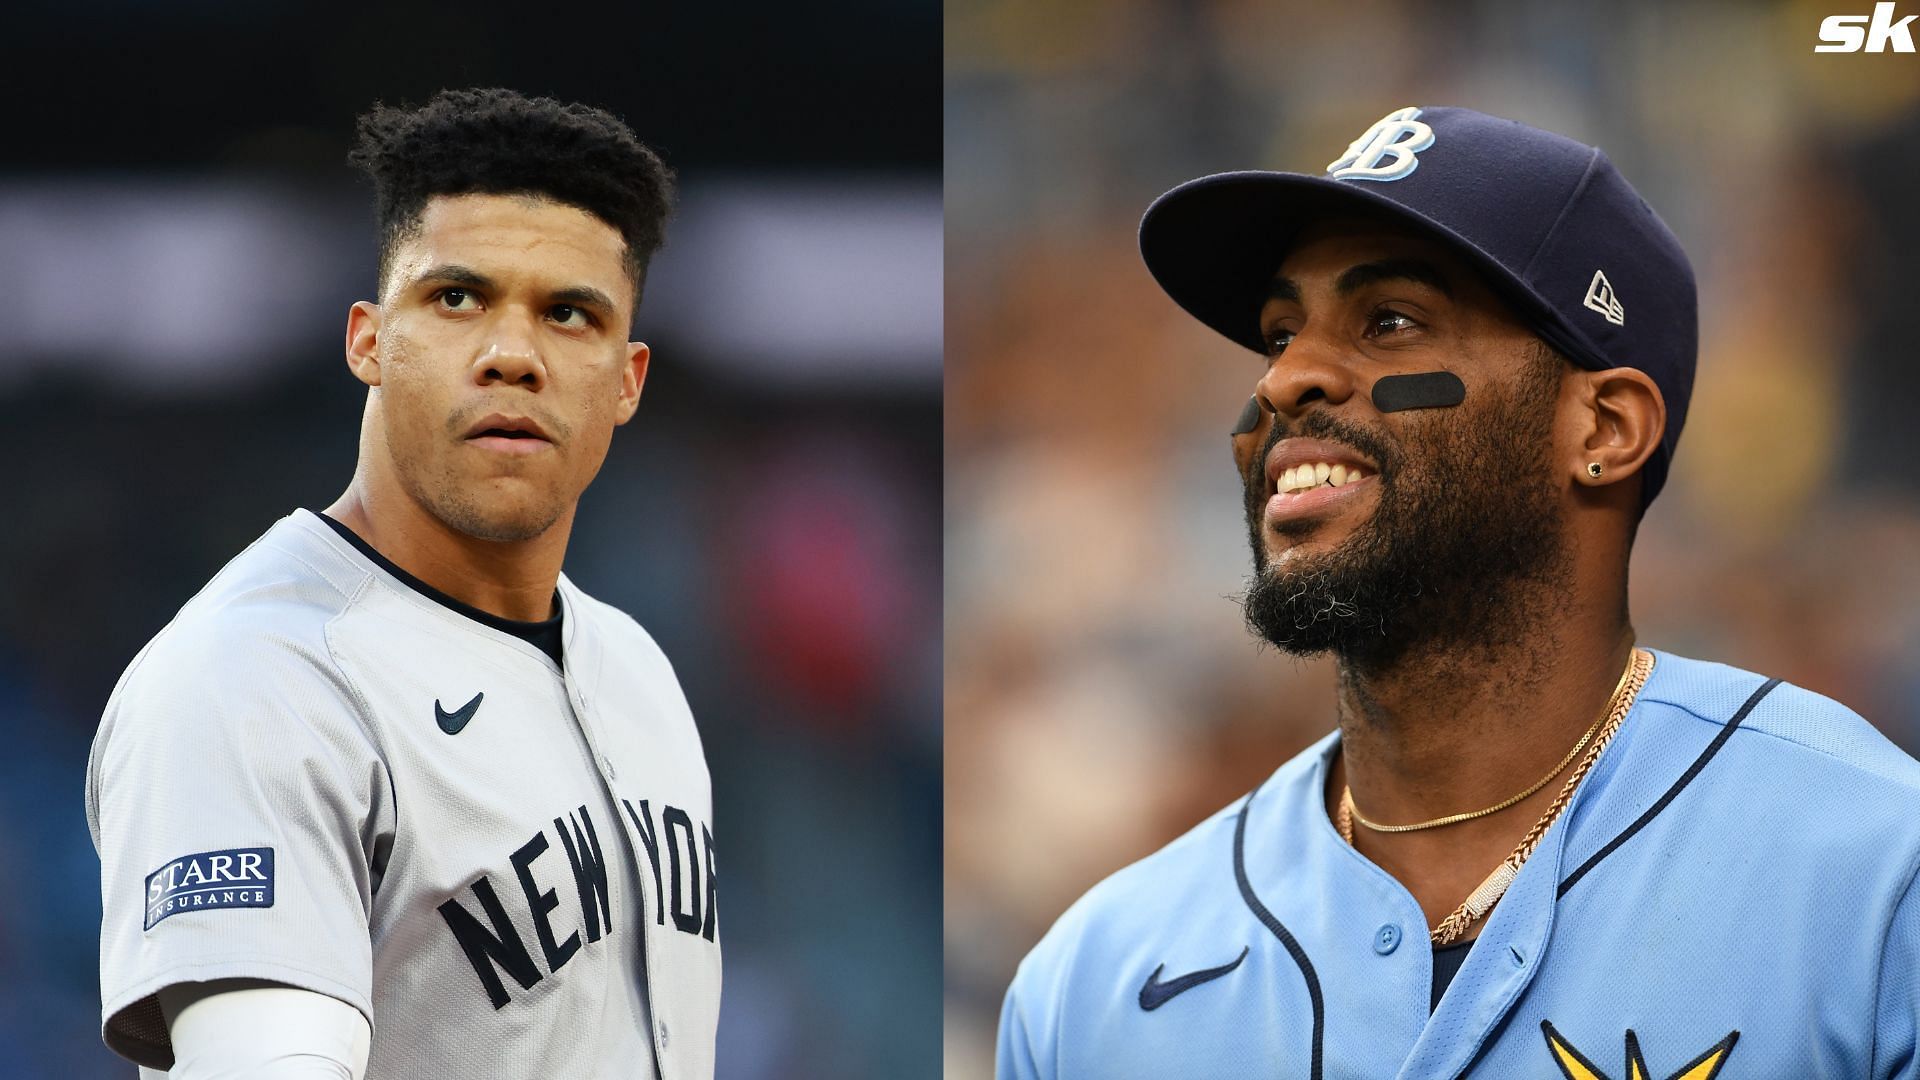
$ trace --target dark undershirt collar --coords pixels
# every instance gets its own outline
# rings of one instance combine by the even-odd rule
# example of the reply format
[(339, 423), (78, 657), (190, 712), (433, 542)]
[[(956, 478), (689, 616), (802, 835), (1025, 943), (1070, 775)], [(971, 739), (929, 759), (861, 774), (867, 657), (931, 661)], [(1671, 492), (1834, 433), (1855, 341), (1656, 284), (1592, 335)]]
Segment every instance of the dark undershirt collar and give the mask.
[(429, 585), (396, 565), (344, 524), (316, 510), (314, 514), (370, 560), (420, 594), (461, 615), (494, 629), (521, 639), (541, 650), (557, 664), (562, 663), (562, 610), (557, 589), (555, 595), (555, 615), (547, 620), (525, 621), (507, 619), (465, 603)]
[(1446, 989), (1465, 961), (1469, 951), (1476, 940), (1475, 938), (1440, 946), (1432, 946), (1433, 958), (1430, 1012), (1436, 1009)]

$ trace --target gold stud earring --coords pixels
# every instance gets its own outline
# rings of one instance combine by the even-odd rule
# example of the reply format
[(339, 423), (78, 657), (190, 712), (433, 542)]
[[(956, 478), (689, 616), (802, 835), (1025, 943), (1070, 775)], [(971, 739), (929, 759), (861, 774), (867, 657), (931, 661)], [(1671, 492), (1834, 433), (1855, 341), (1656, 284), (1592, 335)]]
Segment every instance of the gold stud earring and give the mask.
[(1597, 462), (1590, 462), (1587, 467), (1588, 474), (1592, 477), (1597, 479), (1602, 475), (1603, 469), (1602, 465)]

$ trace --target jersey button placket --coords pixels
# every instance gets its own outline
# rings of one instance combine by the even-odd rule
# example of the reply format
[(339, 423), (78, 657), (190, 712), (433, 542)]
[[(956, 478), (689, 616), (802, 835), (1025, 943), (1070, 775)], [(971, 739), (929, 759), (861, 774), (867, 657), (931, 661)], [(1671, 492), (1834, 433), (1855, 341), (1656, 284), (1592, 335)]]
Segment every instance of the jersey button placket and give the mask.
[(568, 699), (573, 708), (577, 720), (586, 738), (600, 770), (609, 784), (617, 780), (617, 773), (609, 757), (599, 749), (599, 742), (592, 725), (589, 712), (572, 679), (568, 677), (566, 684)]
[(1393, 923), (1387, 923), (1380, 926), (1375, 932), (1373, 938), (1373, 945), (1375, 952), (1383, 956), (1393, 953), (1397, 949), (1402, 937), (1402, 933), (1398, 925)]

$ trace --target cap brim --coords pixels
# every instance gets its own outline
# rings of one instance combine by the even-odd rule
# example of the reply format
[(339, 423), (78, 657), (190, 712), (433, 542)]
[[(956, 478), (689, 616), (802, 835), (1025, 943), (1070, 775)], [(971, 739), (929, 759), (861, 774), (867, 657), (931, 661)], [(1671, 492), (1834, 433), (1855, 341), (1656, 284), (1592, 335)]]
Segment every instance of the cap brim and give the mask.
[(1211, 329), (1256, 352), (1266, 352), (1258, 320), (1274, 274), (1304, 226), (1343, 214), (1384, 218), (1432, 235), (1468, 260), (1498, 294), (1551, 345), (1583, 366), (1596, 367), (1596, 359), (1570, 334), (1562, 330), (1558, 313), (1497, 261), (1452, 229), (1375, 191), (1365, 183), (1285, 172), (1243, 171), (1206, 176), (1183, 184), (1158, 197), (1142, 217), (1139, 239), (1142, 256), (1152, 276), (1175, 302)]

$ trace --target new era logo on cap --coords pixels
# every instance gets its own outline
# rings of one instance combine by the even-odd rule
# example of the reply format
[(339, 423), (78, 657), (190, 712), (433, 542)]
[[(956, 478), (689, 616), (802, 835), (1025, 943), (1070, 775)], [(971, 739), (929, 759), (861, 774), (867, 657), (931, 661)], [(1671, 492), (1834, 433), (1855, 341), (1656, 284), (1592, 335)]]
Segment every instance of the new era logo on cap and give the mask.
[(1624, 325), (1624, 308), (1615, 294), (1612, 286), (1602, 271), (1596, 270), (1587, 291), (1584, 301), (1584, 306), (1603, 315), (1608, 321), (1616, 325)]

